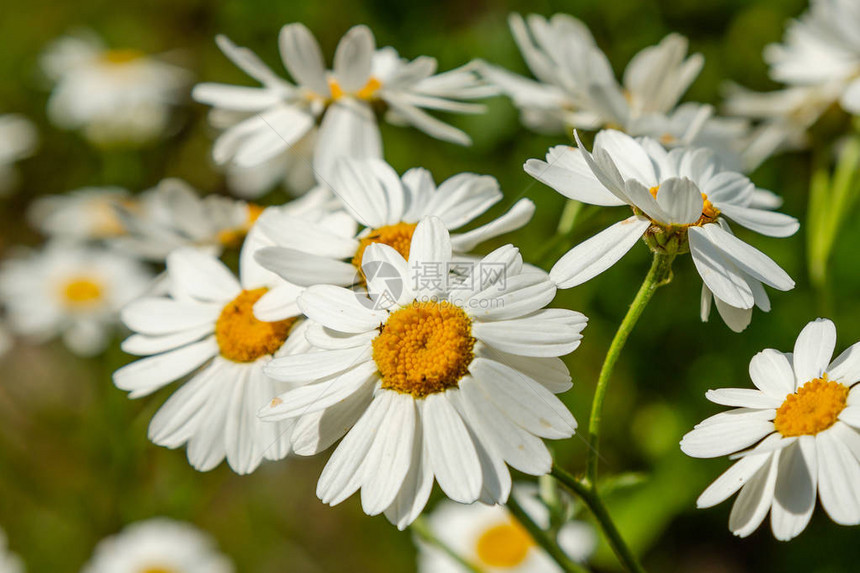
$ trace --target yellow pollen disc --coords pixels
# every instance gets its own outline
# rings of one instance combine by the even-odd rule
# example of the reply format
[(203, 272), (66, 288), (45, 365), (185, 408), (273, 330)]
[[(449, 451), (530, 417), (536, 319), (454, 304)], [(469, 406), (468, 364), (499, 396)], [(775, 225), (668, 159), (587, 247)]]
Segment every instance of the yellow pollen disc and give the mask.
[[(720, 212), (710, 201), (705, 193), (701, 193), (703, 201), (702, 215), (700, 217), (692, 226), (701, 226), (716, 221), (717, 217), (719, 216)], [(649, 192), (656, 200), (659, 190), (659, 185), (650, 188)]]
[(103, 289), (100, 283), (93, 279), (85, 277), (76, 277), (66, 282), (62, 287), (61, 291), (64, 302), (68, 307), (77, 308), (91, 306), (102, 300), (103, 294)]
[(373, 357), (382, 378), (382, 388), (393, 390), (420, 398), (457, 386), (460, 379), (468, 373), (468, 367), (472, 360), (475, 340), (471, 335), (471, 320), (461, 308), (446, 302), (430, 302), (413, 303), (392, 313), (385, 324), (380, 328), (380, 334), (372, 341)]
[(526, 530), (518, 523), (510, 522), (491, 527), (483, 532), (476, 543), (476, 552), (481, 565), (499, 568), (513, 568), (523, 563), (527, 557), (530, 549), (534, 546), (534, 542)]
[(215, 336), (222, 356), (232, 361), (241, 363), (250, 362), (266, 355), (270, 355), (277, 351), (288, 337), (290, 330), (296, 319), (292, 318), (276, 322), (266, 322), (256, 319), (253, 313), (253, 305), (269, 290), (265, 288), (242, 291), (236, 298), (224, 307), (215, 325)]
[[(352, 95), (360, 99), (369, 100), (373, 98), (378, 90), (382, 87), (382, 83), (376, 77), (370, 77), (366, 84)], [(347, 95), (339, 84), (335, 78), (329, 77), (328, 82), (331, 95), (331, 99), (335, 101)]]
[(143, 570), (139, 573), (178, 573), (174, 569), (170, 568), (158, 567), (151, 567)]
[(814, 435), (831, 427), (836, 421), (838, 416), (845, 407), (849, 391), (848, 387), (840, 383), (828, 380), (826, 374), (821, 378), (816, 378), (804, 384), (793, 394), (788, 395), (783, 403), (777, 411), (774, 423), (777, 431), (785, 437), (790, 437), (806, 435)]
[(217, 238), (220, 244), (226, 247), (239, 247), (250, 229), (265, 209), (265, 207), (251, 203), (247, 205), (247, 217), (244, 224), (235, 228), (222, 230), (218, 233)]
[(124, 64), (139, 59), (145, 55), (142, 51), (134, 49), (115, 49), (113, 50), (109, 50), (102, 54), (101, 59), (105, 62), (111, 64)]
[(405, 223), (401, 222), (394, 225), (385, 226), (371, 230), (368, 234), (361, 238), (359, 246), (352, 260), (353, 265), (360, 270), (364, 252), (369, 245), (379, 243), (387, 245), (393, 248), (406, 259), (409, 257), (411, 242), (417, 224), (413, 223)]

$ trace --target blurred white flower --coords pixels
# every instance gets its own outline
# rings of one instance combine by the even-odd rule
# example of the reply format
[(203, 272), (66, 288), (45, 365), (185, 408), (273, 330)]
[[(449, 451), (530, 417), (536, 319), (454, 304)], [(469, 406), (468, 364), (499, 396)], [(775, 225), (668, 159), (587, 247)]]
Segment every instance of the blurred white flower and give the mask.
[[(658, 142), (648, 138), (635, 139), (618, 131), (606, 130), (597, 133), (592, 154), (583, 147), (556, 146), (550, 149), (546, 161), (531, 159), (525, 165), (526, 172), (571, 199), (602, 206), (629, 205), (635, 214), (573, 248), (555, 264), (550, 275), (560, 288), (569, 288), (583, 283), (609, 268), (644, 237), (652, 248), (673, 253), (689, 251), (707, 290), (717, 298), (718, 310), (732, 329), (741, 330), (748, 324), (753, 306), (769, 311), (770, 305), (761, 282), (779, 290), (791, 290), (795, 282), (767, 256), (734, 236), (723, 218), (727, 217), (747, 228), (768, 236), (788, 237), (799, 229), (797, 219), (762, 208), (753, 200), (764, 197), (745, 176), (722, 168), (717, 158), (707, 149), (677, 148), (667, 152)], [(725, 311), (732, 306), (738, 316)], [(702, 304), (710, 305), (710, 294)]]
[(410, 61), (401, 58), (393, 48), (376, 49), (374, 36), (367, 26), (355, 26), (342, 38), (337, 48), (331, 70), (327, 70), (319, 44), (303, 24), (295, 23), (283, 27), (280, 34), (281, 59), (296, 84), (280, 78), (248, 49), (236, 46), (222, 35), (216, 40), (226, 56), (253, 78), (261, 83), (263, 87), (249, 87), (210, 83), (197, 84), (192, 93), (195, 100), (215, 107), (220, 122), (226, 112), (245, 114), (244, 118), (220, 135), (213, 148), (213, 158), (220, 164), (232, 162), (241, 167), (256, 166), (296, 146), (303, 138), (312, 137), (314, 147), (312, 164), (320, 183), (325, 183), (338, 157), (379, 158), (382, 154), (382, 145), (376, 115), (382, 106), (387, 120), (400, 124), (409, 124), (436, 138), (466, 145), (471, 141), (466, 134), (428, 114), (425, 109), (462, 113), (483, 112), (483, 106), (461, 101), (491, 96), (496, 90), (482, 83), (469, 65), (436, 75), (436, 60), (425, 55)]
[(42, 56), (42, 67), (45, 73), (55, 84), (48, 105), (48, 116), (59, 128), (79, 130), (91, 141), (99, 145), (122, 144), (140, 144), (156, 138), (169, 131), (173, 108), (183, 100), (192, 78), (189, 71), (134, 49), (108, 49), (92, 33), (63, 37), (52, 43)]
[(0, 573), (24, 573), (25, 569), (22, 560), (8, 549), (6, 536), (4, 532), (0, 529)]
[(119, 533), (99, 542), (90, 560), (82, 569), (82, 573), (233, 573), (234, 567), (230, 560), (218, 551), (215, 541), (206, 533), (189, 524), (160, 517), (131, 524)]
[(453, 285), (444, 280), (420, 280), (421, 268), (444, 267), (452, 261), (452, 241), (440, 218), (430, 217), (418, 223), (407, 259), (387, 244), (370, 244), (363, 254), (363, 269), (367, 278), (367, 294), (332, 285), (311, 286), (300, 296), (299, 305), (308, 318), (307, 338), (314, 351), (273, 360), (265, 369), (275, 379), (303, 385), (277, 397), (259, 413), (267, 421), (296, 420), (291, 443), (297, 455), (314, 455), (345, 435), (329, 460), (318, 482), (317, 494), (324, 503), (336, 505), (360, 489), (363, 510), (370, 515), (382, 513), (402, 530), (422, 512), (436, 478), (445, 495), (458, 502), (505, 503), (512, 483), (507, 464), (533, 476), (548, 473), (553, 460), (541, 438), (560, 439), (572, 436), (577, 422), (555, 394), (571, 388), (567, 367), (558, 357), (577, 349), (587, 318), (576, 311), (545, 308), (557, 291), (544, 273), (525, 270), (518, 250), (510, 245), (498, 249), (476, 264), (471, 275)]
[(740, 140), (747, 131), (746, 121), (715, 117), (712, 106), (695, 103), (677, 104), (705, 63), (701, 54), (687, 55), (688, 41), (682, 36), (670, 33), (658, 45), (645, 48), (633, 57), (624, 72), (623, 85), (619, 85), (606, 55), (599, 49), (586, 25), (569, 15), (557, 14), (549, 19), (533, 14), (524, 19), (518, 14), (510, 14), (509, 23), (515, 40), (527, 65), (538, 81), (525, 78), (499, 67), (485, 64), (480, 68), (488, 80), (499, 87), (521, 111), (523, 124), (540, 132), (562, 133), (572, 128), (592, 130), (605, 127), (619, 129), (631, 135), (654, 137), (666, 145), (693, 144), (710, 147), (733, 166), (739, 166)]
[(119, 213), (120, 207), (131, 208), (134, 202), (127, 190), (116, 187), (87, 187), (63, 194), (41, 197), (32, 203), (27, 213), (29, 221), (35, 228), (48, 237), (61, 239), (83, 241), (113, 238), (124, 234), (125, 229)]
[(0, 197), (6, 194), (17, 184), (18, 174), (14, 167), (14, 163), (31, 155), (36, 147), (37, 141), (36, 129), (30, 121), (20, 115), (10, 114), (0, 115)]
[(270, 323), (255, 320), (252, 305), (270, 288), (272, 276), (253, 261), (254, 242), (247, 239), (241, 253), (239, 279), (213, 255), (189, 248), (178, 249), (167, 256), (168, 295), (138, 299), (122, 310), (122, 321), (135, 333), (123, 342), (122, 349), (128, 353), (145, 357), (116, 371), (113, 378), (117, 387), (130, 392), (130, 398), (143, 397), (192, 373), (192, 377), (166, 401), (150, 422), (149, 437), (154, 443), (173, 449), (187, 444), (188, 461), (198, 471), (209, 471), (226, 459), (233, 470), (241, 475), (253, 472), (264, 459), (277, 460), (289, 455), (291, 422), (268, 424), (258, 419), (256, 413), (271, 397), (291, 387), (273, 380), (264, 373), (264, 366), (274, 357), (306, 350), (304, 327), (295, 315), (284, 320)]
[(150, 285), (151, 277), (145, 268), (132, 259), (105, 249), (51, 242), (42, 250), (6, 260), (0, 268), (0, 297), (6, 309), (7, 326), (16, 334), (41, 342), (61, 334), (67, 348), (80, 355), (95, 355), (104, 349), (117, 322), (119, 309), (141, 294)]
[[(460, 556), (486, 573), (562, 573), (560, 566), (536, 544), (530, 535), (503, 506), (480, 504), (463, 505), (444, 500), (427, 516), (427, 522), (433, 535)], [(592, 527), (582, 521), (567, 521), (558, 532), (557, 541), (565, 553), (574, 561), (583, 562), (592, 554), (597, 545), (597, 537)], [(469, 573), (465, 568), (440, 548), (419, 540), (418, 573)], [(548, 529), (550, 524), (549, 512), (537, 495), (537, 488), (528, 483), (516, 483), (513, 488), (512, 495), (535, 522), (543, 529)]]
[(12, 336), (9, 332), (5, 324), (5, 320), (0, 317), (0, 357), (6, 354), (12, 347), (14, 343)]
[(770, 155), (780, 151), (807, 147), (807, 131), (832, 106), (837, 103), (850, 114), (860, 114), (860, 38), (857, 33), (860, 22), (860, 7), (855, 0), (812, 0), (810, 9), (798, 18), (789, 23), (782, 43), (768, 45), (764, 51), (764, 58), (770, 66), (770, 77), (774, 80), (786, 84), (787, 88), (765, 93), (758, 93), (729, 84), (725, 109), (727, 113), (760, 121), (748, 143), (744, 158), (747, 169), (755, 168)]
[(111, 239), (110, 244), (123, 251), (148, 260), (163, 262), (168, 254), (177, 248), (190, 246), (218, 254), (227, 246), (239, 246), (263, 209), (256, 205), (217, 195), (202, 196), (183, 180), (170, 178), (162, 181), (155, 187), (146, 191), (132, 201), (121, 204), (119, 214), (124, 233)]
[[(353, 285), (356, 281), (356, 271), (361, 268), (362, 254), (369, 244), (380, 243), (394, 247), (403, 257), (408, 257), (411, 238), (419, 220), (429, 216), (438, 217), (449, 231), (456, 230), (474, 220), (503, 198), (498, 183), (493, 177), (467, 173), (455, 175), (437, 187), (427, 169), (413, 168), (400, 176), (384, 161), (341, 159), (332, 177), (332, 190), (346, 211), (318, 222), (306, 220), (298, 221), (288, 213), (274, 211), (264, 213), (257, 224), (274, 246), (259, 250), (258, 257), (261, 264), (291, 284), (304, 287), (316, 284)], [(475, 229), (451, 236), (454, 253), (466, 254), (481, 242), (522, 227), (532, 218), (535, 207), (529, 199), (521, 199), (504, 215)], [(278, 318), (278, 309), (292, 306), (300, 291), (294, 288), (274, 290), (262, 299), (256, 310), (260, 318), (271, 320)], [(365, 228), (356, 235), (359, 224)]]
[(860, 525), (860, 384), (860, 343), (853, 345), (831, 362), (836, 342), (836, 327), (828, 319), (817, 319), (801, 330), (792, 354), (767, 349), (754, 356), (748, 370), (756, 389), (728, 388), (708, 391), (706, 398), (715, 403), (736, 408), (730, 411), (712, 416), (696, 426), (681, 442), (681, 449), (691, 457), (708, 458), (733, 454), (732, 459), (741, 458), (702, 493), (697, 502), (699, 508), (711, 507), (740, 491), (730, 514), (729, 528), (735, 535), (746, 537), (756, 530), (770, 511), (772, 532), (778, 540), (789, 540), (800, 534), (809, 523), (818, 497), (824, 509), (834, 522), (845, 525)]

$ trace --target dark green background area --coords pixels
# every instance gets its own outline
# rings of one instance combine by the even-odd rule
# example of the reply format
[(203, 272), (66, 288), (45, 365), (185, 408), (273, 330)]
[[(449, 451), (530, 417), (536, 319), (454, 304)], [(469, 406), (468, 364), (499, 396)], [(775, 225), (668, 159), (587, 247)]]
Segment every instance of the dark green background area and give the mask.
[[(24, 113), (39, 125), (40, 153), (22, 164), (22, 185), (16, 196), (0, 201), (0, 249), (5, 252), (16, 244), (36, 244), (39, 240), (21, 216), (32, 198), (89, 185), (120, 184), (139, 192), (167, 176), (183, 177), (204, 192), (226, 192), (209, 159), (212, 137), (203, 106), (190, 104), (182, 112), (186, 125), (174, 138), (139, 151), (96, 152), (76, 134), (55, 130), (44, 117), (49, 90), (37, 70), (39, 53), (49, 41), (80, 26), (94, 29), (113, 47), (131, 47), (168, 55), (192, 69), (199, 80), (251, 84), (216, 48), (213, 37), (219, 32), (254, 50), (278, 72), (277, 34), (281, 25), (299, 20), (314, 30), (329, 58), (340, 36), (353, 24), (370, 24), (380, 46), (393, 45), (403, 56), (434, 55), (444, 71), (478, 57), (527, 74), (507, 27), (508, 12), (570, 13), (587, 23), (619, 73), (632, 55), (674, 30), (688, 36), (693, 50), (706, 55), (706, 66), (685, 99), (719, 104), (721, 83), (728, 78), (757, 89), (773, 89), (760, 55), (763, 45), (780, 39), (786, 20), (806, 9), (802, 0), (509, 2), (459, 0), (436, 2), (310, 2), (158, 0), (149, 2), (13, 0), (0, 17), (0, 112)], [(136, 520), (162, 514), (191, 521), (211, 532), (243, 572), (397, 572), (414, 570), (414, 550), (408, 533), (397, 532), (384, 518), (364, 516), (356, 496), (334, 509), (316, 500), (315, 483), (327, 455), (265, 465), (250, 477), (236, 477), (224, 466), (204, 475), (188, 467), (183, 452), (154, 447), (146, 439), (147, 422), (174, 387), (133, 403), (110, 384), (110, 373), (127, 359), (116, 347), (100, 360), (82, 360), (53, 343), (45, 348), (22, 346), (0, 361), (0, 523), (32, 573), (77, 571), (99, 539)], [(798, 281), (793, 293), (771, 292), (773, 312), (755, 314), (752, 325), (742, 334), (731, 333), (715, 316), (705, 325), (697, 318), (701, 282), (687, 256), (676, 261), (674, 282), (657, 294), (634, 333), (613, 379), (604, 420), (603, 475), (641, 472), (645, 479), (614, 494), (610, 506), (651, 571), (742, 572), (842, 572), (856, 569), (858, 530), (836, 526), (819, 509), (807, 531), (791, 544), (774, 542), (766, 524), (748, 540), (735, 539), (727, 529), (729, 502), (709, 510), (695, 510), (696, 495), (729, 464), (728, 460), (691, 460), (680, 453), (676, 443), (696, 422), (722, 409), (703, 399), (708, 387), (749, 387), (748, 360), (765, 346), (789, 351), (802, 325), (825, 312), (838, 323), (840, 349), (860, 339), (858, 227), (849, 219), (834, 252), (827, 308), (806, 277), (804, 229), (790, 239), (767, 239), (739, 229), (737, 234), (772, 256)], [(513, 241), (528, 260), (548, 268), (569, 245), (550, 247), (564, 199), (522, 172), (523, 162), (566, 140), (527, 133), (509, 102), (496, 97), (482, 116), (449, 118), (475, 139), (471, 149), (435, 141), (412, 129), (383, 126), (386, 157), (399, 172), (416, 165), (430, 168), (438, 181), (465, 170), (497, 176), (506, 195), (489, 219), (524, 195), (538, 203), (536, 218), (524, 229), (482, 249)], [(646, 246), (640, 244), (614, 268), (583, 286), (559, 294), (555, 304), (583, 311), (590, 319), (583, 345), (567, 359), (576, 385), (563, 398), (583, 427), (602, 357), (649, 264)], [(785, 196), (784, 212), (805, 219), (811, 155), (796, 152), (769, 161), (752, 176), (757, 184)], [(576, 226), (568, 244), (578, 242), (626, 215), (624, 209), (588, 209)], [(576, 437), (553, 446), (562, 464), (574, 472), (583, 469), (585, 441)], [(604, 547), (595, 560), (600, 571), (617, 567)]]

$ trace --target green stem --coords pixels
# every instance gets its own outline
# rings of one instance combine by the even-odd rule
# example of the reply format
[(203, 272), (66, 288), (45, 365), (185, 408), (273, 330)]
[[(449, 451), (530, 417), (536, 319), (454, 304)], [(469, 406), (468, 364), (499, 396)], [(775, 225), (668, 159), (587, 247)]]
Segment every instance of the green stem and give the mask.
[(621, 563), (632, 573), (646, 573), (644, 569), (631, 550), (626, 544), (616, 526), (612, 520), (604, 503), (593, 483), (589, 485), (582, 482), (564, 470), (554, 465), (551, 471), (551, 475), (581, 498), (588, 507), (598, 522), (610, 545)]
[(571, 560), (549, 533), (538, 526), (519, 504), (513, 496), (510, 496), (506, 505), (509, 511), (526, 530), (532, 538), (546, 553), (550, 555), (553, 559), (565, 573), (588, 573), (588, 569), (581, 565)]
[(468, 561), (456, 552), (433, 533), (423, 516), (419, 516), (409, 527), (417, 536), (429, 544), (438, 548), (444, 552), (464, 568), (471, 573), (485, 573), (484, 571)]
[(586, 467), (586, 478), (592, 487), (596, 486), (597, 480), (599, 456), (599, 439), (603, 405), (608, 387), (609, 381), (617, 361), (629, 335), (657, 288), (671, 281), (671, 265), (675, 255), (655, 253), (651, 267), (611, 343), (600, 372), (591, 408), (589, 424), (589, 448)]

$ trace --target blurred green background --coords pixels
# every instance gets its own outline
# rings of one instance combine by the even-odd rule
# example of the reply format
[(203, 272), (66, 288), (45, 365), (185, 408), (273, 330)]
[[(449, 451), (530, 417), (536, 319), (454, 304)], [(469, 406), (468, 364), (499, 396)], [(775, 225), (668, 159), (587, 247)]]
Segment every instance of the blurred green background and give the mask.
[[(49, 41), (80, 26), (94, 29), (112, 47), (138, 48), (151, 53), (174, 52), (201, 80), (251, 84), (214, 46), (216, 32), (253, 49), (278, 72), (277, 33), (282, 24), (301, 20), (313, 30), (330, 58), (339, 37), (353, 24), (370, 24), (380, 46), (393, 45), (403, 56), (434, 55), (444, 71), (479, 57), (528, 75), (506, 25), (508, 12), (569, 13), (586, 22), (620, 74), (632, 54), (674, 30), (690, 38), (692, 49), (706, 55), (706, 66), (685, 99), (718, 104), (722, 80), (731, 79), (757, 89), (773, 89), (760, 55), (763, 45), (780, 39), (785, 21), (807, 8), (802, 0), (666, 0), (611, 2), (605, 0), (502, 2), (467, 0), (400, 2), (394, 0), (305, 2), (169, 0), (114, 2), (103, 1), (11, 0), (0, 18), (0, 112), (23, 113), (38, 124), (42, 142), (38, 154), (21, 165), (22, 183), (16, 195), (0, 201), (0, 250), (41, 241), (21, 217), (32, 198), (88, 185), (115, 184), (140, 192), (167, 176), (182, 177), (204, 192), (227, 193), (222, 178), (212, 167), (209, 153), (213, 134), (201, 105), (187, 105), (185, 127), (174, 137), (139, 151), (97, 153), (75, 133), (57, 131), (44, 118), (48, 91), (38, 72), (38, 55)], [(410, 534), (397, 532), (383, 517), (365, 517), (356, 496), (334, 509), (322, 505), (315, 497), (315, 482), (327, 456), (266, 464), (252, 476), (237, 477), (224, 465), (204, 475), (188, 467), (183, 451), (167, 451), (146, 441), (146, 424), (175, 386), (143, 400), (131, 401), (110, 383), (110, 373), (127, 359), (115, 344), (103, 359), (77, 359), (58, 343), (43, 347), (21, 346), (0, 360), (0, 524), (32, 573), (78, 571), (98, 540), (133, 521), (161, 514), (193, 522), (213, 534), (241, 572), (409, 572), (415, 568)], [(806, 274), (804, 229), (790, 239), (769, 239), (738, 229), (738, 234), (771, 255), (798, 281), (793, 293), (771, 293), (774, 311), (756, 314), (748, 330), (735, 335), (715, 316), (705, 325), (697, 317), (701, 283), (688, 257), (677, 259), (675, 282), (657, 294), (631, 338), (612, 383), (605, 419), (603, 475), (641, 472), (645, 479), (616, 491), (610, 501), (612, 510), (651, 571), (743, 572), (764, 571), (827, 573), (856, 570), (857, 530), (835, 525), (819, 510), (806, 532), (789, 545), (774, 541), (766, 524), (747, 540), (735, 539), (727, 529), (730, 502), (706, 511), (695, 510), (696, 495), (729, 464), (728, 460), (691, 460), (680, 453), (676, 443), (695, 423), (721, 409), (703, 399), (707, 388), (750, 385), (746, 367), (753, 354), (767, 346), (789, 351), (802, 325), (822, 314), (836, 320), (842, 349), (860, 338), (859, 226), (849, 224), (839, 235), (827, 295), (811, 290)], [(447, 118), (475, 138), (471, 149), (438, 142), (414, 130), (382, 126), (387, 158), (399, 172), (416, 165), (428, 167), (439, 181), (463, 170), (497, 176), (507, 197), (489, 216), (495, 216), (523, 195), (539, 204), (535, 220), (522, 231), (483, 247), (487, 251), (504, 242), (517, 243), (527, 259), (548, 268), (565, 249), (622, 217), (623, 210), (590, 210), (577, 224), (567, 244), (551, 244), (564, 199), (522, 172), (522, 163), (563, 140), (525, 132), (510, 102), (496, 97), (484, 116)], [(576, 385), (563, 398), (583, 426), (604, 351), (648, 267), (648, 250), (641, 244), (616, 267), (585, 285), (559, 294), (555, 304), (579, 310), (591, 317), (582, 346), (568, 360)], [(752, 176), (756, 184), (785, 196), (784, 212), (804, 219), (810, 171), (810, 153), (787, 154), (769, 161)], [(583, 468), (585, 445), (581, 437), (553, 445), (561, 463), (574, 472)], [(595, 557), (596, 570), (614, 570), (617, 564), (605, 548)], [(279, 202), (287, 196), (277, 191), (266, 202)]]

